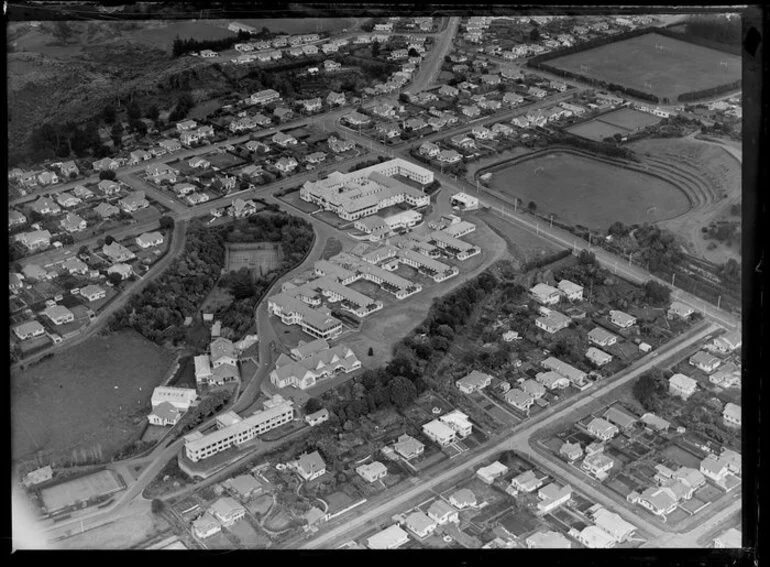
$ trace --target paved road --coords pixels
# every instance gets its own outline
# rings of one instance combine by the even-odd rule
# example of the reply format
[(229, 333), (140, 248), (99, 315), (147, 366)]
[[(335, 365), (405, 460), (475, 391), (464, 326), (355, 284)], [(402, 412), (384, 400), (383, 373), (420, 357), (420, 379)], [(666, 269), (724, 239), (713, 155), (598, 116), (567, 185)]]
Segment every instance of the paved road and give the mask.
[[(735, 501), (709, 519), (688, 532), (681, 534), (676, 534), (665, 533), (658, 537), (647, 542), (641, 547), (650, 548), (694, 548), (711, 547), (711, 541), (702, 541), (709, 533), (715, 531), (721, 525), (727, 522), (733, 514), (741, 510), (742, 503), (740, 498), (740, 494), (735, 494), (736, 501)], [(726, 529), (731, 526), (725, 526)]]
[[(341, 543), (359, 536), (369, 529), (371, 523), (395, 513), (406, 504), (438, 486), (481, 464), (495, 454), (506, 450), (523, 448), (528, 451), (528, 441), (533, 431), (564, 417), (568, 414), (621, 386), (663, 360), (674, 357), (678, 352), (696, 342), (714, 329), (710, 326), (677, 338), (605, 382), (595, 390), (588, 390), (552, 406), (547, 410), (494, 438), (498, 442), (478, 453), (469, 452), (453, 461), (452, 467), (429, 479), (423, 479), (414, 487), (403, 489), (398, 494), (386, 493), (387, 498), (374, 499), (367, 505), (358, 508), (355, 517), (332, 523), (334, 527), (301, 546), (302, 549), (324, 549), (335, 548)], [(626, 509), (618, 510), (614, 502), (610, 507), (625, 517), (637, 516)], [(635, 525), (640, 525), (657, 535), (662, 531), (654, 526), (645, 526), (645, 522), (637, 521)], [(511, 432), (519, 432), (511, 437)]]
[(439, 35), (430, 51), (426, 55), (420, 65), (419, 69), (415, 75), (410, 86), (410, 92), (420, 92), (429, 88), (436, 83), (442, 65), (446, 56), (452, 48), (453, 40), (458, 30), (460, 22), (460, 17), (451, 17), (446, 30)]

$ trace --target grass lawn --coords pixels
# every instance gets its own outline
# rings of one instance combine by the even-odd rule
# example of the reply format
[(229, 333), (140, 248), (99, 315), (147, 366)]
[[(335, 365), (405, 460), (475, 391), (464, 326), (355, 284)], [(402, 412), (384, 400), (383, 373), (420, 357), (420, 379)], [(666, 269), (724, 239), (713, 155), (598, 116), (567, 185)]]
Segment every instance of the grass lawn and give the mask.
[(104, 457), (138, 437), (153, 389), (163, 377), (173, 359), (172, 355), (132, 331), (125, 331), (105, 338), (95, 337), (38, 364), (11, 374), (13, 459), (18, 460), (32, 456), (39, 450), (44, 460), (62, 462), (62, 458), (69, 458), (73, 449), (87, 449), (100, 446)]
[(651, 33), (615, 42), (550, 60), (549, 65), (657, 95), (662, 98), (667, 97), (672, 102), (682, 93), (700, 90), (732, 82), (741, 78), (741, 57), (656, 34)]
[(506, 196), (521, 198), (524, 203), (535, 202), (538, 211), (547, 214), (554, 214), (556, 218), (592, 228), (605, 229), (615, 221), (631, 224), (664, 220), (686, 212), (690, 206), (687, 198), (673, 185), (657, 178), (578, 155), (558, 151), (545, 154), (495, 171), (489, 183), (491, 189)]

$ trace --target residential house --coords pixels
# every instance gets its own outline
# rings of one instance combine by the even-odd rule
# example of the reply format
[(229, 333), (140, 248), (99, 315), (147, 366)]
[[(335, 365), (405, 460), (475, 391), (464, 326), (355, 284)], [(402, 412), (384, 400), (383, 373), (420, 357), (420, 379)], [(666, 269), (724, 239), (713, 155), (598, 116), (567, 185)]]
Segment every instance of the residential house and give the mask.
[(443, 150), (435, 157), (439, 162), (446, 163), (450, 164), (460, 162), (463, 156), (454, 150)]
[(538, 531), (528, 537), (525, 541), (528, 549), (569, 549), (572, 545), (570, 541), (560, 533), (553, 531)]
[(194, 130), (198, 127), (198, 123), (194, 120), (189, 119), (182, 121), (176, 123), (176, 129), (181, 132)]
[(494, 135), (498, 135), (509, 136), (513, 135), (514, 131), (511, 127), (505, 124), (501, 123), (497, 123), (491, 126), (491, 130)]
[(439, 498), (437, 498), (430, 506), (427, 513), (429, 517), (435, 521), (440, 525), (444, 525), (451, 522), (454, 523), (459, 523), (459, 514), (457, 510), (447, 502)]
[(27, 321), (13, 328), (14, 333), (21, 341), (45, 335), (45, 328), (36, 320), (30, 320), (32, 321)]
[(20, 212), (15, 210), (9, 209), (9, 229), (18, 226), (22, 226), (27, 223), (26, 217)]
[(145, 197), (145, 193), (142, 191), (136, 191), (131, 193), (119, 201), (120, 206), (126, 213), (131, 213), (149, 206), (149, 202)]
[(89, 267), (82, 261), (76, 257), (71, 257), (61, 263), (61, 268), (66, 271), (70, 274), (80, 274), (82, 275), (88, 273)]
[(121, 211), (115, 206), (105, 202), (101, 202), (98, 206), (94, 207), (93, 211), (101, 217), (106, 219), (119, 213)]
[(538, 513), (545, 514), (550, 512), (559, 506), (565, 503), (571, 499), (572, 491), (570, 485), (560, 486), (556, 482), (539, 489), (538, 494), (540, 501), (538, 504)]
[(593, 512), (593, 519), (597, 527), (603, 530), (611, 536), (616, 543), (623, 543), (633, 537), (637, 527), (623, 520), (618, 514), (609, 511), (605, 507), (600, 507)]
[(458, 410), (454, 410), (439, 417), (439, 421), (453, 429), (457, 436), (461, 438), (468, 437), (472, 432), (472, 424), (469, 420), (467, 415)]
[(492, 380), (492, 376), (475, 370), (469, 374), (455, 382), (457, 388), (464, 393), (469, 394), (483, 389), (490, 385)]
[(115, 240), (110, 244), (105, 244), (102, 249), (103, 254), (109, 258), (112, 262), (124, 262), (136, 258), (135, 254)]
[(61, 208), (49, 197), (40, 196), (39, 198), (30, 205), (30, 209), (42, 215), (55, 215), (61, 213)]
[(178, 151), (182, 149), (182, 144), (179, 140), (173, 139), (168, 140), (162, 140), (158, 142), (159, 146), (168, 153), (172, 153)]
[(383, 478), (387, 475), (387, 469), (385, 465), (378, 461), (372, 461), (374, 462), (363, 464), (356, 468), (356, 473), (369, 483), (374, 482)]
[(583, 297), (583, 287), (568, 280), (564, 279), (558, 283), (558, 289), (561, 293), (565, 295), (568, 300), (573, 301), (582, 301)]
[(600, 327), (596, 327), (588, 333), (588, 338), (590, 342), (599, 346), (604, 347), (612, 346), (617, 343), (617, 336)]
[(199, 539), (205, 539), (221, 532), (221, 525), (210, 513), (206, 512), (199, 518), (193, 521), (191, 530), (194, 536)]
[(538, 87), (532, 86), (528, 88), (528, 94), (529, 94), (536, 97), (537, 98), (543, 98), (549, 94), (545, 90)]
[(314, 451), (311, 453), (301, 455), (294, 465), (299, 475), (306, 481), (311, 481), (325, 474), (326, 472), (326, 464), (318, 451)]
[(106, 291), (98, 285), (91, 284), (80, 288), (80, 295), (85, 298), (90, 302), (93, 302), (106, 297)]
[(461, 112), (466, 116), (472, 119), (481, 116), (481, 111), (478, 106), (474, 105), (462, 105), (461, 108)]
[(102, 158), (104, 159), (94, 161), (92, 165), (93, 169), (97, 172), (102, 171), (116, 170), (120, 167), (120, 163), (116, 160), (112, 158)]
[(395, 524), (367, 539), (367, 547), (370, 549), (395, 549), (403, 545), (409, 541), (408, 534), (397, 525)]
[(496, 461), (489, 465), (481, 468), (476, 471), (476, 475), (484, 482), (487, 484), (492, 484), (495, 479), (506, 474), (510, 469), (498, 461)]
[(709, 382), (716, 385), (724, 388), (737, 387), (741, 387), (741, 368), (734, 363), (730, 362), (721, 366), (718, 370), (709, 376)]
[(249, 98), (249, 103), (254, 104), (263, 105), (281, 99), (280, 94), (276, 91), (272, 89), (266, 89), (252, 94)]
[(328, 95), (326, 101), (329, 106), (343, 106), (346, 102), (345, 93), (339, 93), (332, 91)]
[(271, 141), (275, 143), (284, 148), (290, 145), (297, 145), (297, 140), (292, 136), (286, 134), (282, 132), (277, 132), (272, 136)]
[(465, 134), (458, 134), (450, 138), (450, 143), (466, 151), (475, 149), (476, 145), (474, 140)]
[(456, 441), (456, 433), (454, 429), (437, 419), (435, 419), (423, 425), (422, 428), (423, 433), (430, 439), (442, 447), (448, 446)]
[(596, 367), (601, 367), (607, 364), (612, 361), (613, 357), (601, 350), (595, 347), (589, 347), (586, 353), (586, 358), (593, 363)]
[(79, 174), (79, 170), (75, 162), (70, 160), (62, 163), (59, 166), (59, 170), (63, 178), (69, 179), (78, 175)]
[(227, 527), (231, 526), (236, 522), (244, 517), (246, 513), (246, 509), (234, 499), (228, 496), (224, 496), (215, 501), (209, 509), (211, 513), (223, 526)]
[(244, 218), (256, 213), (256, 204), (251, 200), (245, 200), (238, 198), (233, 201), (228, 209), (228, 214), (236, 218)]
[(53, 324), (58, 326), (75, 321), (74, 320), (74, 314), (67, 308), (61, 305), (55, 304), (47, 307), (43, 310), (42, 315), (46, 316)]
[(489, 140), (494, 138), (495, 134), (489, 129), (484, 126), (478, 125), (472, 129), (472, 134), (476, 139), (483, 140)]
[(596, 476), (599, 480), (603, 480), (614, 465), (613, 459), (601, 452), (585, 457), (581, 465), (582, 469), (590, 474)]
[(155, 231), (153, 232), (145, 233), (136, 238), (136, 242), (140, 247), (144, 249), (160, 245), (162, 244), (164, 240), (163, 235), (159, 232)]
[(725, 461), (718, 459), (710, 455), (702, 460), (700, 464), (699, 471), (703, 476), (711, 480), (720, 486), (724, 487), (725, 480), (730, 472)]
[(505, 400), (510, 404), (522, 411), (528, 411), (534, 402), (534, 398), (529, 393), (517, 388), (513, 388), (505, 393)]
[(595, 418), (588, 424), (587, 429), (588, 433), (602, 441), (607, 441), (611, 439), (620, 432), (619, 431), (618, 427), (603, 418)]
[(322, 110), (322, 99), (317, 97), (315, 98), (298, 101), (298, 104), (303, 107), (303, 110), (307, 112), (314, 112)]
[(677, 373), (669, 378), (669, 393), (680, 397), (686, 401), (697, 389), (697, 381), (687, 376), (680, 373)]
[(678, 317), (683, 319), (687, 319), (694, 313), (694, 309), (687, 305), (677, 301), (673, 301), (670, 306), (668, 312), (668, 318)]
[(550, 334), (553, 334), (568, 327), (571, 322), (570, 318), (556, 311), (548, 310), (545, 316), (537, 318), (535, 322), (536, 326)]
[(474, 493), (469, 488), (464, 488), (454, 492), (449, 498), (449, 503), (456, 508), (460, 510), (467, 508), (473, 508), (477, 506), (477, 499)]
[(406, 434), (402, 434), (393, 446), (394, 450), (400, 455), (407, 460), (415, 458), (422, 454), (424, 450), (424, 445), (414, 438)]
[(87, 225), (86, 221), (76, 214), (72, 213), (68, 213), (65, 218), (60, 221), (60, 224), (65, 231), (72, 233), (81, 231), (86, 229)]
[(545, 305), (553, 305), (559, 302), (560, 298), (559, 290), (547, 284), (539, 283), (529, 290), (530, 295), (537, 301)]
[(655, 431), (664, 432), (668, 431), (670, 424), (669, 422), (652, 413), (645, 413), (640, 419), (647, 427)]
[(438, 525), (436, 521), (424, 513), (418, 510), (406, 517), (404, 524), (408, 530), (420, 538), (424, 538), (433, 533)]
[(609, 314), (610, 316), (610, 321), (615, 325), (623, 329), (627, 329), (636, 324), (637, 320), (636, 318), (621, 311), (615, 310), (610, 310)]
[(614, 405), (607, 410), (604, 415), (604, 418), (618, 427), (620, 431), (628, 431), (637, 421), (636, 417), (624, 411), (620, 406)]
[(437, 156), (440, 152), (439, 146), (434, 143), (426, 141), (422, 143), (419, 149), (420, 155), (426, 155), (429, 157), (433, 157)]
[(362, 126), (367, 124), (372, 120), (367, 116), (355, 111), (350, 112), (350, 113), (343, 116), (342, 119), (352, 126)]
[(546, 388), (540, 383), (531, 379), (529, 379), (524, 381), (521, 385), (521, 389), (531, 397), (535, 400), (542, 398), (546, 392)]
[(711, 347), (718, 352), (725, 353), (733, 352), (734, 351), (741, 347), (742, 343), (741, 331), (740, 330), (728, 333), (714, 339)]
[(343, 153), (347, 151), (351, 150), (355, 148), (355, 144), (353, 141), (345, 140), (341, 140), (334, 137), (330, 137), (327, 142), (331, 151), (334, 153)]
[(719, 359), (705, 351), (699, 351), (690, 357), (689, 363), (704, 372), (710, 374), (716, 370), (722, 362)]
[(56, 200), (58, 204), (65, 208), (70, 208), (76, 206), (82, 202), (79, 198), (70, 193), (66, 192), (62, 192), (57, 195)]
[(498, 86), (501, 82), (501, 76), (494, 74), (482, 74), (480, 78), (482, 83), (486, 86)]
[(510, 483), (510, 488), (517, 492), (530, 493), (538, 489), (543, 485), (544, 479), (542, 478), (538, 478), (537, 474), (532, 470), (528, 470), (513, 478)]
[(116, 263), (109, 267), (107, 270), (108, 275), (114, 273), (120, 274), (121, 279), (127, 279), (132, 275), (133, 271), (130, 265), (123, 263)]
[(390, 139), (392, 138), (399, 137), (401, 133), (400, 127), (396, 124), (392, 123), (381, 123), (376, 125), (376, 130), (377, 134), (385, 137)]
[(725, 424), (729, 426), (736, 427), (740, 427), (742, 422), (741, 413), (741, 406), (730, 402), (728, 402), (725, 406), (723, 410), (723, 419)]
[(30, 251), (40, 250), (50, 246), (51, 234), (48, 230), (36, 230), (36, 231), (14, 234), (14, 240), (21, 243)]
[(82, 185), (76, 185), (73, 190), (75, 196), (81, 199), (88, 199), (94, 196), (94, 193)]
[(314, 152), (306, 156), (306, 162), (312, 164), (316, 164), (321, 163), (326, 160), (326, 152)]
[(564, 457), (571, 462), (577, 460), (583, 456), (583, 450), (580, 444), (578, 443), (565, 442), (560, 449), (559, 454)]
[(328, 421), (330, 415), (327, 409), (324, 408), (320, 410), (305, 416), (306, 423), (312, 427)]
[(274, 164), (276, 168), (280, 171), (284, 173), (288, 173), (292, 171), (297, 167), (298, 163), (293, 157), (282, 157)]
[(563, 389), (568, 387), (570, 385), (570, 381), (565, 377), (557, 372), (552, 371), (538, 373), (535, 379), (549, 390)]
[(447, 97), (457, 97), (459, 94), (459, 89), (449, 85), (442, 85), (438, 91), (439, 95)]

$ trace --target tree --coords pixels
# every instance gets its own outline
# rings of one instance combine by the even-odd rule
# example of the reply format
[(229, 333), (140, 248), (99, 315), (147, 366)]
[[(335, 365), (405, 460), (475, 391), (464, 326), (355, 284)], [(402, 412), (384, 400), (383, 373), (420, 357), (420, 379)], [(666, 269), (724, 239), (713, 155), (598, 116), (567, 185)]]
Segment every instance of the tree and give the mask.
[(536, 203), (534, 201), (530, 201), (528, 205), (528, 210), (532, 213), (534, 213), (536, 211), (537, 207)]
[(585, 249), (583, 249), (578, 255), (578, 260), (579, 264), (584, 265), (597, 265), (596, 257), (595, 254)]
[(368, 352), (368, 356), (373, 356), (374, 352), (372, 347), (369, 347)]
[(305, 405), (305, 413), (308, 414), (317, 412), (324, 408), (324, 406), (321, 400), (314, 397), (308, 399)]
[(615, 221), (608, 229), (608, 235), (619, 237), (627, 236), (630, 232), (630, 228), (619, 221)]
[(154, 121), (158, 120), (159, 116), (159, 110), (157, 106), (158, 105), (153, 104), (147, 109), (146, 113), (146, 117)]
[(164, 230), (173, 229), (175, 224), (173, 217), (166, 215), (159, 218), (159, 225), (160, 229)]
[(72, 36), (73, 32), (69, 25), (67, 21), (63, 20), (59, 20), (54, 24), (53, 33), (54, 36), (59, 42), (64, 43)]
[(668, 304), (670, 301), (671, 291), (669, 287), (663, 284), (661, 284), (652, 280), (648, 280), (643, 286), (645, 297), (653, 306), (659, 306)]
[(108, 274), (107, 278), (109, 282), (115, 286), (120, 284), (122, 280), (122, 276), (118, 273), (117, 272), (113, 272)]
[(416, 397), (417, 393), (414, 384), (409, 380), (402, 376), (396, 376), (391, 381), (388, 387), (391, 401), (399, 408), (404, 408)]
[(538, 27), (533, 27), (529, 34), (530, 38), (530, 40), (534, 42), (538, 41), (540, 37), (540, 33)]
[(138, 121), (141, 117), (141, 108), (136, 100), (133, 100), (128, 103), (126, 110), (127, 110), (127, 117), (129, 121)]
[(116, 119), (116, 110), (114, 106), (109, 104), (103, 108), (101, 115), (102, 119), (105, 123), (110, 124), (114, 123)]
[(120, 121), (116, 121), (111, 128), (110, 134), (113, 142), (116, 147), (119, 147), (122, 143), (122, 138), (124, 133), (124, 129), (122, 124)]
[(116, 180), (117, 176), (115, 171), (113, 170), (102, 170), (99, 174), (99, 179), (102, 180), (112, 180), (112, 181)]
[(104, 243), (107, 245), (111, 245), (114, 241), (115, 243), (115, 239), (114, 237), (110, 235), (106, 235), (104, 241)]
[(151, 501), (151, 509), (152, 513), (158, 515), (162, 513), (165, 509), (165, 501), (156, 498)]
[(656, 399), (657, 395), (662, 391), (661, 382), (654, 372), (650, 372), (641, 376), (634, 384), (632, 392), (635, 398), (642, 406), (646, 410), (650, 411), (657, 408)]
[(148, 130), (148, 126), (141, 120), (137, 119), (138, 120), (133, 120), (129, 122), (129, 129), (137, 134), (141, 137), (147, 134)]
[(379, 56), (380, 52), (380, 41), (376, 41), (372, 43), (371, 51), (371, 55), (375, 58)]
[(409, 57), (419, 57), (420, 55), (416, 48), (413, 47), (409, 49), (408, 53)]

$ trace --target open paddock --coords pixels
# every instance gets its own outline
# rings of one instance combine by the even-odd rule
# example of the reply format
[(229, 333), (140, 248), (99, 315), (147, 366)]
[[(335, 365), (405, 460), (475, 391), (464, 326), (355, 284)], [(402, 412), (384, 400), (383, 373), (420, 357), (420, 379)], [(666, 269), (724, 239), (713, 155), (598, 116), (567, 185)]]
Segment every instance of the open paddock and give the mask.
[(741, 57), (654, 33), (650, 33), (563, 56), (548, 61), (548, 65), (592, 78), (650, 93), (673, 102), (683, 93), (701, 90), (733, 82), (741, 78)]
[(11, 375), (13, 459), (22, 459), (38, 452), (44, 461), (62, 463), (65, 458), (86, 458), (92, 449), (105, 458), (139, 436), (152, 392), (164, 376), (173, 359), (173, 354), (160, 348), (133, 331), (124, 331), (105, 337), (94, 337), (66, 351)]
[(694, 468), (699, 468), (700, 464), (700, 459), (695, 455), (676, 444), (671, 444), (661, 452), (665, 457), (675, 462), (678, 466), (682, 466)]
[(237, 166), (245, 164), (246, 161), (228, 152), (214, 152), (200, 156), (210, 162), (212, 167), (216, 167), (220, 170), (225, 170)]

